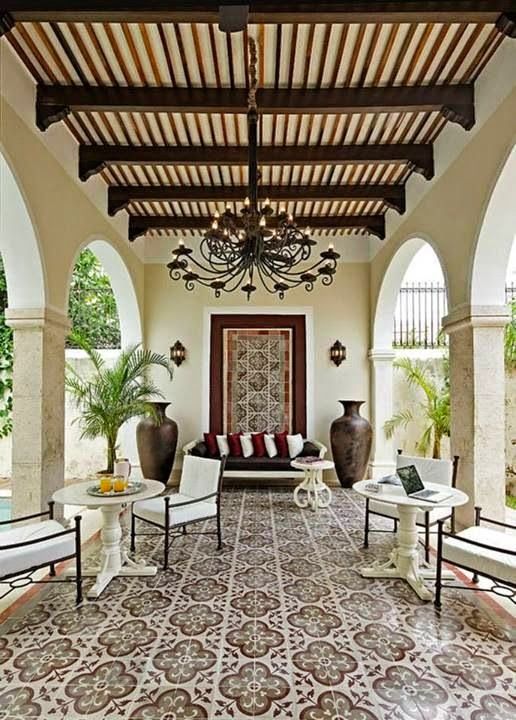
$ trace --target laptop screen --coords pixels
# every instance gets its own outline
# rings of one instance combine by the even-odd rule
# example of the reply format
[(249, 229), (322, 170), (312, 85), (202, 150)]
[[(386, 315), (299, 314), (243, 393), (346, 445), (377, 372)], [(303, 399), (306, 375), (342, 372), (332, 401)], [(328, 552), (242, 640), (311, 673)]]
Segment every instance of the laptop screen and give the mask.
[(407, 496), (424, 489), (424, 486), (415, 465), (409, 465), (398, 469), (396, 471), (407, 494)]

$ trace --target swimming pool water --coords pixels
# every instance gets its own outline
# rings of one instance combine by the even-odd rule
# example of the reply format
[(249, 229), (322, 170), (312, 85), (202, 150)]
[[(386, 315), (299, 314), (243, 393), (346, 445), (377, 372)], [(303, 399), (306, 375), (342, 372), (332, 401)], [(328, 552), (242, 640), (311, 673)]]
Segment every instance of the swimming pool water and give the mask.
[(0, 521), (10, 520), (11, 516), (11, 498), (7, 497), (0, 497)]

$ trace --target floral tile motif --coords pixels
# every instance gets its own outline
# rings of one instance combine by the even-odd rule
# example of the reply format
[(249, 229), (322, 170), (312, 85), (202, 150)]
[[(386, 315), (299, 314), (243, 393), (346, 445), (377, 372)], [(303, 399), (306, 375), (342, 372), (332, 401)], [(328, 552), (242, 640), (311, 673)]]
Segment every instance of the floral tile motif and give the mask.
[[(368, 552), (362, 549), (363, 505), (352, 491), (336, 490), (331, 507), (316, 514), (296, 508), (290, 490), (252, 489), (225, 491), (223, 506), (224, 549), (219, 554), (213, 536), (181, 535), (172, 545), (170, 570), (153, 577), (116, 579), (98, 600), (75, 607), (73, 586), (44, 586), (29, 603), (20, 606), (0, 627), (0, 717), (9, 720), (28, 718), (164, 720), (244, 720), (251, 717), (274, 720), (513, 720), (516, 716), (516, 633), (473, 592), (443, 591), (443, 612), (436, 612), (431, 603), (423, 603), (404, 582), (361, 578), (359, 568), (390, 553), (395, 535), (374, 535)], [(162, 539), (140, 538), (138, 555), (161, 563)], [(93, 546), (88, 562), (94, 563), (99, 549)]]

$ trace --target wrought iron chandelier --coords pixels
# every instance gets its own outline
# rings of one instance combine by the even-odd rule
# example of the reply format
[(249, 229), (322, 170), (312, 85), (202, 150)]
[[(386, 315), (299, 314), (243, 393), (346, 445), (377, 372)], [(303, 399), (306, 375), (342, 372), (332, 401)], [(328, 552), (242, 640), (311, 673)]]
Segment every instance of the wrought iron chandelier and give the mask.
[(315, 241), (310, 236), (310, 229), (301, 230), (296, 223), (294, 217), (281, 208), (275, 217), (268, 198), (261, 203), (258, 198), (257, 124), (258, 114), (256, 99), (257, 79), (256, 69), (257, 59), (256, 43), (253, 38), (249, 38), (250, 61), (249, 65), (250, 83), (247, 118), (249, 155), (248, 166), (248, 196), (245, 200), (240, 217), (234, 213), (228, 204), (223, 214), (216, 213), (210, 227), (204, 234), (200, 242), (199, 253), (201, 259), (196, 259), (193, 249), (186, 246), (182, 240), (173, 252), (174, 259), (167, 265), (171, 279), (184, 281), (186, 289), (191, 291), (198, 285), (212, 288), (217, 298), (224, 292), (232, 292), (240, 288), (250, 298), (257, 288), (255, 283), (258, 278), (269, 293), (275, 294), (282, 300), (287, 290), (302, 285), (310, 292), (319, 278), (325, 286), (332, 284), (339, 256), (331, 244), (326, 251), (320, 252), (320, 258), (307, 267)]

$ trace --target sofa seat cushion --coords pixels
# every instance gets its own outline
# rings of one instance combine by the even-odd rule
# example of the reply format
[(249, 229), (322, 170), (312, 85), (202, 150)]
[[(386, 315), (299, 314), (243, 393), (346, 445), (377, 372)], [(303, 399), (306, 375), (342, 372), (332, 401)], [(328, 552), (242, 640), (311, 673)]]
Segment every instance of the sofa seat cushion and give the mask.
[[(460, 532), (454, 537), (444, 537), (443, 542), (443, 560), (468, 567), (480, 574), (487, 574), (500, 580), (511, 583), (516, 585), (516, 556), (505, 554), (499, 550), (516, 550), (515, 535), (480, 526), (472, 526)], [(482, 548), (462, 542), (458, 538), (463, 538), (487, 544), (497, 549), (490, 549)]]
[[(369, 505), (370, 512), (377, 513), (395, 519), (399, 519), (398, 506), (394, 504), (374, 500), (370, 500)], [(451, 515), (451, 508), (447, 507), (437, 507), (429, 510), (430, 520), (431, 525), (432, 524), (438, 521), (437, 520), (446, 518)], [(419, 525), (425, 525), (425, 512), (418, 510), (416, 517), (416, 523)]]
[[(208, 519), (216, 516), (217, 508), (215, 502), (205, 501), (196, 502), (189, 505), (174, 507), (174, 504), (188, 502), (195, 499), (189, 496), (178, 493), (175, 493), (170, 496), (170, 507), (169, 511), (170, 519), (170, 527), (183, 525), (187, 523), (204, 519)], [(165, 527), (165, 501), (163, 495), (152, 499), (135, 502), (133, 506), (133, 511), (136, 516), (162, 527)]]
[(52, 563), (75, 554), (75, 534), (71, 533), (57, 538), (50, 538), (45, 541), (17, 548), (5, 550), (1, 548), (6, 545), (34, 540), (64, 531), (65, 529), (60, 523), (54, 520), (40, 522), (14, 528), (1, 533), (0, 538), (0, 577), (3, 577), (24, 572), (31, 568)]
[(277, 456), (273, 458), (265, 457), (258, 457), (253, 456), (246, 458), (229, 457), (226, 462), (225, 471), (285, 471), (287, 470), (295, 472), (291, 465), (291, 459)]

